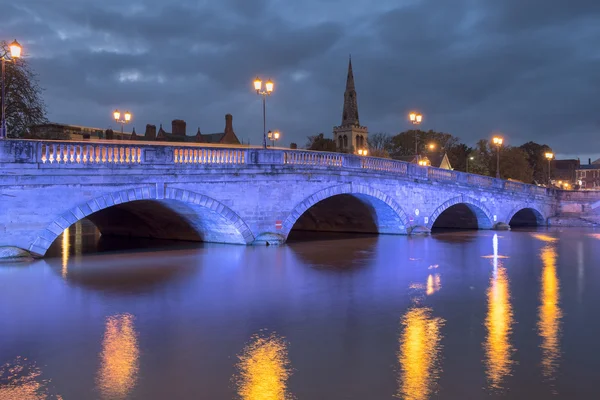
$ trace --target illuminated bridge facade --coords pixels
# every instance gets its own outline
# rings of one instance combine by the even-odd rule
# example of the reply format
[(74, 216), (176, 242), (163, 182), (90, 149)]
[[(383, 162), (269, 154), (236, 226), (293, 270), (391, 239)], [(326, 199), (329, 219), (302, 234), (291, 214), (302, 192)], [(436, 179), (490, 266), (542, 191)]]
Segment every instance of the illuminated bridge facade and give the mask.
[(22, 140), (5, 140), (0, 143), (0, 247), (26, 250), (36, 256), (43, 256), (53, 241), (69, 226), (85, 218), (93, 222), (103, 234), (240, 244), (284, 243), (292, 230), (396, 234), (427, 233), (436, 228), (505, 229), (510, 225), (546, 225), (551, 217), (561, 212), (582, 210), (598, 203), (599, 197), (593, 195), (571, 199), (565, 192), (477, 175), (416, 165), (400, 161), (335, 153), (241, 147), (215, 147), (166, 144), (143, 144), (133, 141), (70, 142)]

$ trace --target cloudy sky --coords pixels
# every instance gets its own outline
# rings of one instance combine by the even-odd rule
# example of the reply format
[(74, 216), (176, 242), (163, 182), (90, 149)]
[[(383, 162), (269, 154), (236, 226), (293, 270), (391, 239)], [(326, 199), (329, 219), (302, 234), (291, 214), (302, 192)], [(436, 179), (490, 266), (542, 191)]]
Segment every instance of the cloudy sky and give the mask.
[(561, 156), (600, 157), (600, 0), (300, 0), (216, 0), (212, 1), (156, 0), (22, 0), (3, 5), (0, 15), (0, 39), (18, 39), (41, 81), (50, 121), (107, 128), (112, 125), (111, 112), (115, 108), (132, 110), (136, 131), (143, 132), (146, 123), (170, 125), (171, 119), (186, 119), (190, 135), (199, 127), (203, 133), (223, 131), (225, 113), (233, 114), (235, 131), (241, 139), (260, 145), (262, 138), (262, 106), (260, 98), (251, 89), (254, 76), (274, 79), (277, 88), (267, 104), (267, 129), (279, 129), (283, 134), (283, 145), (294, 141), (303, 147), (307, 136), (320, 132), (331, 135), (332, 127), (340, 123), (348, 56), (352, 54), (361, 122), (372, 133), (380, 131), (394, 133), (410, 128), (405, 115), (414, 108), (425, 115), (423, 128), (449, 132), (470, 144), (497, 131), (504, 134), (508, 144), (520, 144), (530, 140), (548, 144)]

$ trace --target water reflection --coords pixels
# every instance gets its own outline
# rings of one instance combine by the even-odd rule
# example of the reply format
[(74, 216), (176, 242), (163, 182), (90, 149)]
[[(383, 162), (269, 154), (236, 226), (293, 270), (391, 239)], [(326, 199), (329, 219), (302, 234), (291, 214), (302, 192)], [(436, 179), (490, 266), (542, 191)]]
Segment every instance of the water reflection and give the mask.
[(440, 371), (440, 365), (439, 361), (442, 347), (440, 342), (442, 338), (441, 329), (445, 321), (441, 318), (432, 316), (432, 309), (425, 307), (414, 307), (407, 312), (401, 322), (403, 329), (400, 338), (400, 349), (398, 355), (401, 373), (398, 382), (399, 390), (395, 397), (411, 400), (427, 399), (434, 391)]
[(138, 363), (139, 353), (137, 337), (134, 327), (133, 316), (129, 314), (120, 314), (107, 318), (106, 326), (102, 348), (100, 370), (97, 379), (98, 388), (103, 397), (109, 399), (121, 399), (126, 398), (136, 384), (138, 372)]
[(485, 322), (487, 333), (486, 340), (484, 345), (486, 360), (486, 373), (490, 388), (497, 390), (503, 388), (503, 379), (510, 374), (513, 362), (512, 358), (513, 348), (510, 342), (510, 336), (512, 331), (513, 317), (513, 313), (510, 298), (509, 283), (506, 270), (499, 261), (498, 250), (498, 242), (497, 235), (494, 235), (493, 243), (494, 251), (492, 275), (487, 293), (488, 310)]
[(62, 266), (61, 273), (63, 278), (66, 278), (68, 274), (68, 265), (70, 250), (70, 241), (69, 228), (66, 228), (62, 234), (62, 246), (61, 250), (62, 254)]
[(254, 336), (238, 357), (239, 361), (237, 365), (238, 374), (235, 378), (238, 394), (242, 400), (285, 400), (294, 398), (287, 390), (287, 382), (291, 374), (290, 362), (288, 356), (287, 344), (283, 338), (273, 333), (267, 336), (259, 335)]
[(542, 341), (541, 345), (542, 353), (542, 372), (545, 378), (550, 380), (554, 380), (559, 365), (560, 349), (560, 328), (562, 313), (559, 304), (559, 295), (560, 285), (556, 270), (557, 253), (553, 246), (546, 246), (541, 251), (541, 257), (543, 265), (541, 284), (539, 314), (538, 331)]
[(433, 294), (440, 290), (441, 288), (441, 279), (439, 274), (433, 274), (435, 275), (430, 274), (427, 279), (426, 293), (428, 296)]
[(168, 283), (180, 281), (194, 273), (197, 267), (197, 257), (185, 251), (162, 251), (133, 254), (105, 255), (88, 256), (84, 259), (69, 259), (67, 263), (63, 261), (59, 267), (60, 260), (51, 258), (42, 260), (44, 264), (49, 265), (55, 272), (59, 272), (68, 283), (99, 291), (105, 294), (110, 294), (114, 293), (132, 295), (156, 290)]
[(0, 399), (5, 400), (46, 400), (55, 399), (59, 400), (63, 397), (51, 393), (49, 388), (50, 380), (41, 378), (42, 373), (35, 363), (23, 357), (17, 357), (14, 361), (0, 366)]

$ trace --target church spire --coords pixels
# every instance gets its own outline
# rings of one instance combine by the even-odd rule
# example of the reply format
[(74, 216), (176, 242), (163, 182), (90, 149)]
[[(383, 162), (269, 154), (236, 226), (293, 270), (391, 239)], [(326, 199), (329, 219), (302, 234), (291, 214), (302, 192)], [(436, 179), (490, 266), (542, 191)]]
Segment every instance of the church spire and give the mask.
[(344, 102), (342, 122), (341, 126), (358, 126), (360, 125), (359, 121), (357, 99), (354, 80), (353, 72), (352, 68), (351, 55), (349, 59), (346, 88), (344, 95)]
[(346, 87), (346, 91), (351, 90), (355, 90), (354, 80), (352, 67), (351, 56), (350, 54), (349, 59), (349, 61), (347, 78)]

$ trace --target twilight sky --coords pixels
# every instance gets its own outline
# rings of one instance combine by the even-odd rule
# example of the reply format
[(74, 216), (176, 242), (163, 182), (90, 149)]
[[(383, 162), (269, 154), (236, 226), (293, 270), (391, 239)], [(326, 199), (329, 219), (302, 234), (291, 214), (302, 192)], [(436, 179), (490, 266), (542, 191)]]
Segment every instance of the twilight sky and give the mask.
[(143, 133), (146, 123), (163, 124), (169, 132), (171, 119), (185, 119), (191, 135), (199, 125), (203, 133), (222, 132), (226, 113), (233, 114), (234, 129), (239, 138), (260, 145), (263, 136), (261, 99), (252, 91), (252, 79), (257, 75), (275, 80), (275, 92), (267, 103), (267, 129), (280, 129), (284, 145), (295, 142), (304, 147), (308, 135), (322, 132), (331, 137), (332, 126), (340, 124), (348, 57), (352, 53), (361, 122), (372, 133), (381, 131), (395, 133), (410, 128), (405, 115), (414, 108), (426, 116), (422, 128), (450, 132), (470, 144), (497, 131), (504, 134), (507, 144), (519, 145), (530, 140), (548, 144), (562, 157), (600, 158), (600, 1), (596, 0), (302, 0), (217, 0), (212, 1), (158, 0), (22, 0), (3, 5), (0, 15), (0, 39), (11, 41), (17, 37), (41, 81), (50, 121), (107, 128), (115, 125), (111, 118), (112, 109), (132, 110), (137, 133)]

